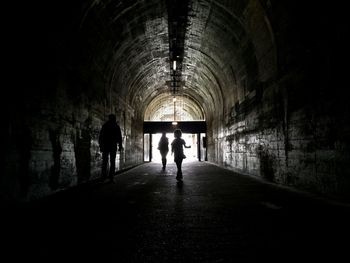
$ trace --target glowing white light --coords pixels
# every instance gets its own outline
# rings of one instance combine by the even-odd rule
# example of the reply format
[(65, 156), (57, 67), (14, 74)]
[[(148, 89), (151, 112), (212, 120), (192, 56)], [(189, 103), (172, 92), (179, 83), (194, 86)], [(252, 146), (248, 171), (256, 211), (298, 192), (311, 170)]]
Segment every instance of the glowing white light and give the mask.
[(176, 70), (176, 60), (174, 60), (173, 63), (173, 70)]
[(174, 96), (173, 101), (174, 102), (176, 102), (176, 98)]
[(175, 120), (174, 122), (173, 120), (172, 125), (177, 125), (178, 124)]

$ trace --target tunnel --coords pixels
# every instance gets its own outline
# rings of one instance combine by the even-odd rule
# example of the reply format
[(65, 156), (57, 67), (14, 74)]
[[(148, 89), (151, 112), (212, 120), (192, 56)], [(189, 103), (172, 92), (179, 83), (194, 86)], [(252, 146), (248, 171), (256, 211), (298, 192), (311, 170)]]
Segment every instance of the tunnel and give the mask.
[[(0, 196), (1, 208), (34, 204), (34, 209), (24, 215), (14, 214), (14, 232), (9, 231), (6, 242), (20, 241), (23, 249), (30, 246), (30, 252), (39, 255), (38, 246), (47, 247), (55, 252), (77, 247), (82, 250), (97, 251), (89, 242), (88, 230), (94, 229), (96, 241), (111, 232), (109, 239), (120, 238), (118, 259), (128, 258), (128, 262), (242, 262), (258, 262), (257, 250), (268, 260), (267, 246), (277, 258), (281, 255), (289, 263), (301, 258), (287, 257), (296, 244), (313, 259), (333, 245), (332, 255), (337, 254), (342, 245), (338, 233), (346, 233), (347, 217), (336, 209), (313, 206), (292, 194), (280, 198), (280, 189), (290, 189), (320, 198), (350, 204), (350, 118), (348, 90), (349, 32), (345, 3), (275, 0), (79, 0), (23, 1), (19, 0), (3, 3), (2, 34), (4, 75), (1, 99), (2, 114)], [(161, 132), (166, 132), (170, 140), (175, 129), (181, 129), (192, 146), (191, 154), (184, 164), (184, 188), (176, 185), (173, 158), (169, 153), (169, 170), (159, 172), (156, 146)], [(115, 186), (100, 184), (102, 156), (98, 138), (102, 126), (111, 114), (115, 114), (122, 133), (123, 150), (116, 154)], [(169, 245), (168, 237), (172, 235), (180, 243), (185, 226), (192, 231), (187, 233), (189, 251), (182, 242), (183, 254)], [(119, 225), (110, 230), (98, 215), (115, 218)], [(36, 210), (36, 204), (51, 198), (65, 205), (47, 204)], [(112, 212), (99, 206), (99, 200), (107, 200), (107, 207), (119, 207)], [(152, 231), (157, 234), (150, 243), (141, 241)], [(31, 242), (30, 236), (41, 236), (40, 245)], [(66, 247), (59, 249), (63, 243), (54, 239), (57, 235), (66, 240)], [(74, 233), (80, 237), (67, 238), (66, 233)], [(129, 258), (134, 252), (143, 259)], [(186, 223), (179, 223), (178, 216), (187, 219)], [(259, 206), (249, 200), (260, 198)], [(211, 245), (223, 249), (212, 252)], [(263, 183), (255, 187), (250, 180)], [(138, 245), (132, 253), (133, 242)], [(325, 215), (333, 216), (329, 221)]]
[[(94, 180), (100, 176), (101, 155), (97, 139), (100, 127), (110, 113), (115, 113), (122, 132), (125, 151), (118, 156), (118, 171), (144, 163), (144, 122), (148, 125), (176, 121), (185, 125), (189, 122), (203, 122), (205, 126), (206, 158), (202, 159), (232, 170), (278, 184), (285, 185), (328, 196), (349, 198), (349, 109), (342, 82), (346, 74), (342, 65), (346, 51), (348, 29), (340, 8), (321, 4), (269, 0), (231, 1), (218, 0), (154, 1), (91, 0), (87, 1), (38, 1), (30, 3), (6, 4), (6, 54), (5, 58), (9, 81), (3, 95), (3, 158), (1, 182), (1, 199), (7, 202), (35, 199)], [(176, 127), (168, 126), (169, 133)]]

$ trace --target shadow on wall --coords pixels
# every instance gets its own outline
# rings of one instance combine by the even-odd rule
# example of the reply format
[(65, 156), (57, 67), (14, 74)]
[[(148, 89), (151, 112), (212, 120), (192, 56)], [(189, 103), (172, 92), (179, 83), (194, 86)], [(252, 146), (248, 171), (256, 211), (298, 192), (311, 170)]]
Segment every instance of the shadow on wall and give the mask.
[(60, 136), (59, 131), (55, 130), (49, 130), (49, 137), (52, 145), (53, 153), (53, 159), (54, 163), (52, 167), (51, 168), (51, 174), (49, 180), (49, 185), (52, 190), (56, 190), (58, 188), (59, 184), (59, 180), (61, 163), (60, 159), (61, 159), (62, 148), (60, 142)]
[(20, 166), (19, 178), (20, 188), (20, 197), (24, 198), (27, 196), (29, 188), (31, 182), (29, 178), (29, 163), (31, 156), (32, 139), (32, 135), (31, 131), (28, 126), (25, 126), (21, 128), (22, 134), (19, 138), (19, 145), (18, 145), (20, 156), (19, 166)]
[(275, 176), (273, 167), (274, 161), (273, 156), (270, 155), (267, 148), (262, 145), (259, 145), (257, 149), (257, 154), (259, 158), (260, 162), (260, 173), (262, 177), (268, 181), (272, 182), (275, 180)]
[(92, 120), (89, 116), (85, 121), (82, 128), (76, 133), (74, 142), (74, 149), (76, 164), (78, 184), (89, 180), (91, 176), (91, 152), (90, 152), (92, 136), (91, 133), (91, 124)]

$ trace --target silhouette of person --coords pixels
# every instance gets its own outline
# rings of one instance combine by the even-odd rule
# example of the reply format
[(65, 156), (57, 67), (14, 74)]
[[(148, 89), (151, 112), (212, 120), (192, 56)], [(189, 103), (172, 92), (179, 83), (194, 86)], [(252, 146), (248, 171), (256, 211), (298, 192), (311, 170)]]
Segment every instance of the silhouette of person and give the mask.
[(165, 132), (163, 132), (160, 140), (158, 144), (158, 149), (160, 152), (162, 159), (162, 169), (164, 170), (166, 167), (167, 161), (166, 157), (169, 151), (169, 146), (168, 148), (169, 142), (169, 141), (167, 137)]
[(183, 177), (182, 172), (182, 163), (184, 158), (186, 158), (186, 156), (184, 154), (183, 147), (187, 148), (191, 148), (191, 146), (186, 146), (186, 142), (181, 138), (182, 134), (182, 132), (180, 129), (176, 129), (174, 132), (174, 137), (176, 138), (172, 141), (171, 145), (172, 149), (171, 150), (173, 154), (174, 152), (174, 160), (176, 164), (177, 168), (177, 174), (176, 179), (180, 181)]
[(105, 180), (107, 177), (108, 160), (110, 164), (108, 176), (111, 183), (113, 179), (115, 172), (115, 162), (117, 150), (117, 146), (119, 145), (118, 151), (123, 151), (121, 130), (116, 121), (116, 117), (113, 113), (108, 116), (108, 121), (104, 123), (101, 129), (99, 136), (99, 142), (100, 150), (102, 153), (102, 175), (100, 179)]

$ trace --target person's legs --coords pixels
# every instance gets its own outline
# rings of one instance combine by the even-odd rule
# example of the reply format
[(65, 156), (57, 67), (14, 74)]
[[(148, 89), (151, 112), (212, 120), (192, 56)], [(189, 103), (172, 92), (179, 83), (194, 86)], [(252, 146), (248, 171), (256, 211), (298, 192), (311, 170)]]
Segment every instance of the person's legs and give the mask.
[(103, 152), (102, 153), (102, 173), (101, 178), (104, 179), (107, 177), (107, 169), (108, 161), (109, 153), (105, 151)]
[(166, 163), (165, 165), (165, 160), (163, 156), (162, 159), (162, 167), (164, 170)]
[(111, 180), (113, 180), (115, 173), (115, 165), (116, 155), (116, 151), (111, 151), (110, 154), (110, 163), (109, 178)]
[(179, 159), (174, 162), (176, 162), (177, 170), (177, 174), (176, 179), (181, 179), (183, 178), (182, 173), (182, 162), (183, 160), (181, 159)]
[(167, 163), (167, 156), (168, 152), (169, 151), (165, 152), (164, 158), (165, 164), (166, 167)]
[(167, 161), (166, 157), (167, 153), (161, 153), (162, 157), (162, 163), (163, 169), (165, 169), (167, 162)]

